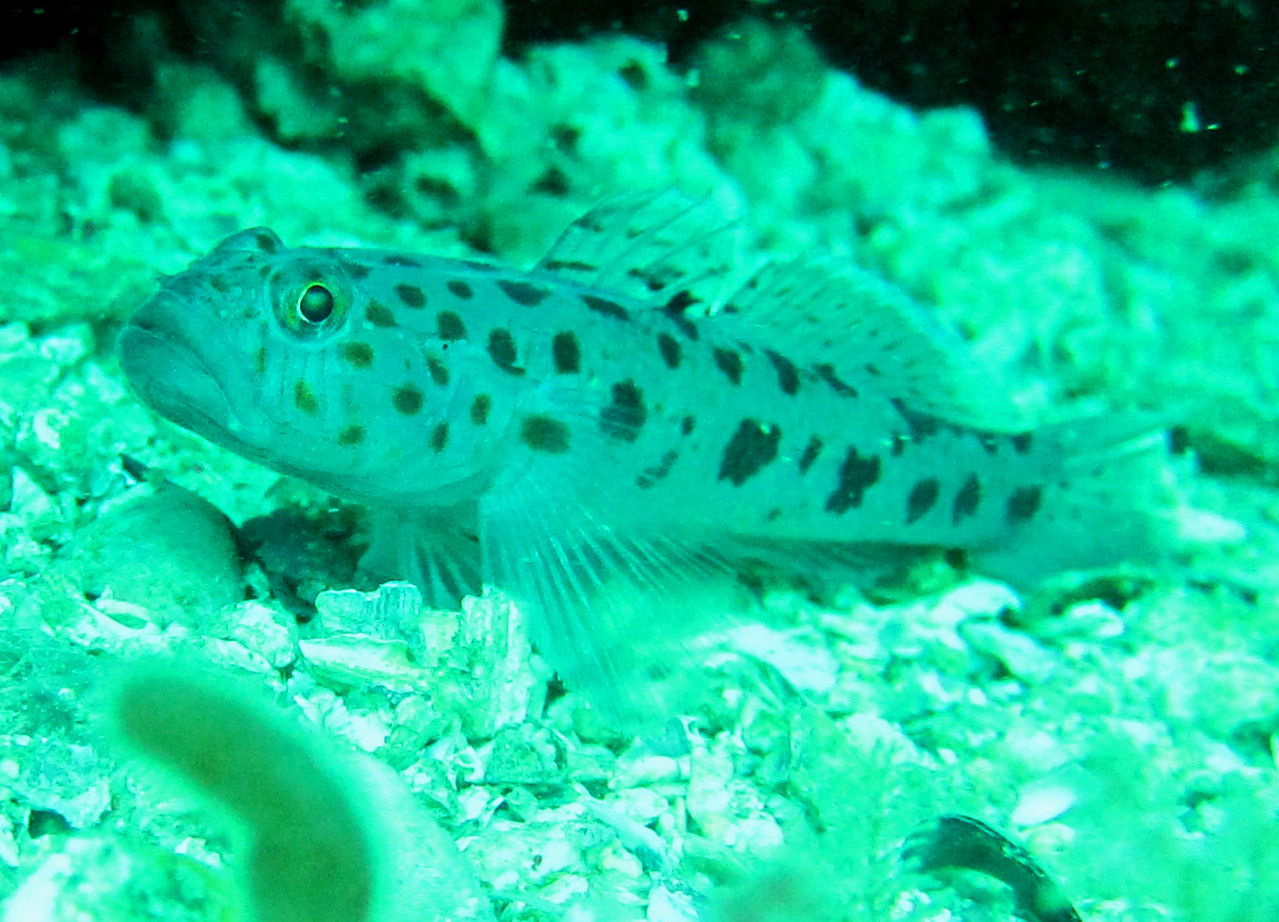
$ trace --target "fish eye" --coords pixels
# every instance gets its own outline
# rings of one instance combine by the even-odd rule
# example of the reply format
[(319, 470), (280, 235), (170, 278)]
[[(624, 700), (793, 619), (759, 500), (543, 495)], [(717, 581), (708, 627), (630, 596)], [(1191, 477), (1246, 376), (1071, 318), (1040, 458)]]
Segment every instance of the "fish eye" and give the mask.
[(283, 333), (304, 342), (316, 344), (322, 343), (342, 329), (350, 313), (353, 289), (340, 266), (331, 258), (305, 253), (299, 257), (285, 260), (269, 274), (266, 297)]
[(300, 296), (297, 303), (297, 310), (300, 316), (306, 321), (313, 324), (323, 323), (332, 315), (336, 306), (336, 302), (333, 294), (327, 287), (318, 283), (313, 283), (306, 287)]

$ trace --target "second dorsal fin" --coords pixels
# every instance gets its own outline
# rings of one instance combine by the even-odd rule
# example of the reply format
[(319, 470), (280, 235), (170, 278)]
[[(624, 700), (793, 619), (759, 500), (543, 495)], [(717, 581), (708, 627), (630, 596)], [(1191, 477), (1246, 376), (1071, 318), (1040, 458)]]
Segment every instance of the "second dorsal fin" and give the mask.
[(607, 199), (573, 222), (533, 269), (661, 307), (673, 305), (705, 318), (724, 334), (752, 342), (763, 342), (795, 361), (826, 370), (850, 386), (867, 385), (900, 400), (914, 412), (993, 431), (1020, 431), (1028, 424), (1003, 396), (1007, 388), (992, 385), (990, 371), (976, 367), (963, 340), (928, 316), (907, 294), (875, 274), (830, 258), (766, 263), (747, 276), (743, 271), (737, 227), (711, 199), (693, 201), (674, 191), (625, 194)]
[(1006, 388), (991, 383), (992, 371), (977, 366), (964, 342), (954, 332), (941, 326), (902, 290), (869, 271), (836, 262), (833, 258), (766, 263), (725, 299), (722, 311), (713, 321), (724, 329), (733, 328), (744, 339), (766, 342), (789, 357), (827, 370), (851, 386), (866, 385), (901, 401), (912, 410), (951, 422), (996, 431), (1019, 431), (1027, 426), (1005, 396)]

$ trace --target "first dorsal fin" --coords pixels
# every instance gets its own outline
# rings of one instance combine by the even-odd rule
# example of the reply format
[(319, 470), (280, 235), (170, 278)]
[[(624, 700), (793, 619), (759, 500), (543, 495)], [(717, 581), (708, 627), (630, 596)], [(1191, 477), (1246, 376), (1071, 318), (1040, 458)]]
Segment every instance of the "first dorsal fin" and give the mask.
[(593, 287), (605, 288), (649, 303), (666, 304), (678, 295), (683, 303), (714, 303), (726, 287), (739, 262), (736, 226), (711, 199), (693, 201), (676, 192), (622, 194), (605, 200), (570, 224), (533, 270), (547, 272)]

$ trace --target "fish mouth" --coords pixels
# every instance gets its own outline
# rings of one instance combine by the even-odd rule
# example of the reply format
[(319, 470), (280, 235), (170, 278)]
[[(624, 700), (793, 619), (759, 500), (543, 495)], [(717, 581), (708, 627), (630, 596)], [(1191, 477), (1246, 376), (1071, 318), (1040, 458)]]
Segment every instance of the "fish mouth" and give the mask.
[(210, 350), (207, 343), (203, 348), (196, 348), (180, 325), (169, 322), (174, 310), (182, 310), (181, 305), (163, 305), (158, 297), (146, 303), (121, 331), (117, 344), (121, 365), (131, 387), (141, 399), (163, 417), (202, 435), (223, 437), (239, 428), (224, 386), (204, 357)]

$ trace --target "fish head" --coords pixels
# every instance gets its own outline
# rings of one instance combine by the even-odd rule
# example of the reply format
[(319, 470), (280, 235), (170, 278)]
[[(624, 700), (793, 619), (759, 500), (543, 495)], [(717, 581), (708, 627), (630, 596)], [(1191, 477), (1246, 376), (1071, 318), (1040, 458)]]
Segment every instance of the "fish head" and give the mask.
[(478, 473), (473, 446), (449, 437), (449, 421), (467, 415), (465, 378), (439, 373), (439, 359), (451, 344), (399, 325), (361, 282), (360, 270), (337, 249), (287, 248), (270, 229), (255, 228), (232, 235), (181, 273), (168, 277), (127, 323), (118, 341), (122, 369), (135, 392), (161, 416), (217, 444), (281, 472), (298, 476), (334, 493), (369, 502), (441, 504), (454, 501), (453, 493), (473, 491)]

